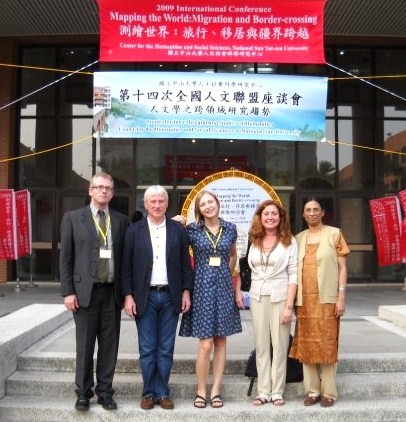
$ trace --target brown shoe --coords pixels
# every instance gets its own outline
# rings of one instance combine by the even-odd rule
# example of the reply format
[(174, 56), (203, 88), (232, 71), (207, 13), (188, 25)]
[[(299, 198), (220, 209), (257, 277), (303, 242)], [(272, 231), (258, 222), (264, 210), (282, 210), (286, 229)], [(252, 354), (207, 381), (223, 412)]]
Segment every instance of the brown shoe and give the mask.
[(330, 407), (334, 405), (335, 401), (334, 399), (326, 397), (322, 397), (321, 402), (321, 407)]
[(320, 396), (314, 397), (315, 396), (310, 396), (306, 398), (303, 403), (304, 403), (305, 406), (311, 406), (316, 404), (321, 401), (321, 397)]
[(170, 410), (174, 409), (174, 401), (169, 398), (159, 398), (161, 399), (157, 399), (157, 404), (161, 406), (161, 408), (166, 410)]
[(140, 405), (141, 409), (145, 410), (149, 410), (153, 409), (154, 405), (155, 405), (155, 401), (154, 397), (150, 396), (144, 396), (146, 397), (142, 397)]

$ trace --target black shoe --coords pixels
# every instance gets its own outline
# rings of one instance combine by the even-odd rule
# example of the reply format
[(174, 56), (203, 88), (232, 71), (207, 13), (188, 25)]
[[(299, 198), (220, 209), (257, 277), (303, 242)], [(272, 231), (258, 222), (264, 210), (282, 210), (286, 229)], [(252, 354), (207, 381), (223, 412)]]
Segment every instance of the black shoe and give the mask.
[(89, 400), (86, 396), (82, 395), (79, 395), (77, 400), (75, 404), (75, 409), (79, 411), (88, 411), (89, 409), (90, 404)]
[(98, 404), (101, 404), (104, 410), (113, 410), (117, 409), (117, 404), (113, 398), (109, 396), (105, 396), (107, 397), (98, 397)]

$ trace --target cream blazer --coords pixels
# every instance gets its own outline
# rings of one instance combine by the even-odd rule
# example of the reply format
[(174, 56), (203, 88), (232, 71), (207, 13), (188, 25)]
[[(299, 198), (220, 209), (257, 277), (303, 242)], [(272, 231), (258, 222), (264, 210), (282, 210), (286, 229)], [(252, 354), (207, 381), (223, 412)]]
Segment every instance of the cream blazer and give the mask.
[[(317, 273), (317, 280), (319, 293), (320, 303), (336, 303), (338, 296), (338, 249), (340, 244), (341, 230), (335, 227), (324, 225), (321, 231), (320, 242), (316, 253)], [(296, 298), (296, 306), (302, 306), (302, 283), (303, 261), (305, 254), (307, 240), (308, 228), (295, 236), (298, 244), (298, 288)], [(350, 250), (342, 250), (342, 255), (346, 255)]]
[(251, 269), (251, 281), (250, 298), (259, 301), (264, 283), (268, 283), (266, 289), (270, 294), (270, 302), (279, 302), (287, 299), (288, 288), (288, 284), (297, 284), (297, 257), (298, 249), (296, 240), (292, 236), (292, 243), (288, 246), (284, 246), (281, 242), (272, 253), (272, 258), (274, 265), (268, 269), (265, 274), (260, 266), (253, 266), (253, 259), (257, 262), (260, 255), (260, 250), (253, 245), (251, 245), (248, 256), (248, 262)]

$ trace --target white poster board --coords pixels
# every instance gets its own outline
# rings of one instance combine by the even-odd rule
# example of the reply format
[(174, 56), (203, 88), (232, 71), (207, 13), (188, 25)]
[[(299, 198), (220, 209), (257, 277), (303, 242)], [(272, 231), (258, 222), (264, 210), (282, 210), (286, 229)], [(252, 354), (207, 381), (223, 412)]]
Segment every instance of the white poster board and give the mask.
[(281, 201), (271, 186), (263, 180), (252, 174), (237, 170), (229, 170), (213, 174), (205, 178), (194, 187), (185, 200), (182, 210), (182, 215), (186, 218), (188, 223), (195, 221), (194, 212), (194, 202), (196, 197), (200, 191), (205, 190), (211, 191), (217, 195), (220, 201), (220, 217), (227, 221), (232, 222), (236, 224), (238, 233), (237, 244), (238, 257), (245, 256), (248, 242), (248, 233), (252, 218), (257, 207), (263, 200), (272, 199), (281, 205)]

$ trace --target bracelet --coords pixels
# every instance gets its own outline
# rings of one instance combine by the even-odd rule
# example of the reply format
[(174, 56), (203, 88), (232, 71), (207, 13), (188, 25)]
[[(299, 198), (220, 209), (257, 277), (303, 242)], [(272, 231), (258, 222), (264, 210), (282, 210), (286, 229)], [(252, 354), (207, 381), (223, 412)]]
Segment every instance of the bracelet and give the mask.
[(341, 291), (345, 291), (345, 287), (339, 287), (339, 289), (337, 290)]
[(293, 310), (293, 306), (291, 305), (286, 305), (286, 308), (290, 310)]

